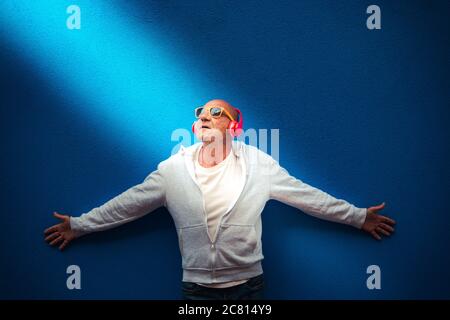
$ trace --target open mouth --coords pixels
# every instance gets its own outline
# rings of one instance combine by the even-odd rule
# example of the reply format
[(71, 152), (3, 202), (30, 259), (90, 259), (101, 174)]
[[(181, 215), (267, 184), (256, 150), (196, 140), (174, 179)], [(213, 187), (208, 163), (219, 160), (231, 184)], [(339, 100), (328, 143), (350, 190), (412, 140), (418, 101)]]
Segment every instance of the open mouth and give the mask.
[(205, 129), (210, 129), (210, 127), (205, 125), (204, 125), (200, 128)]

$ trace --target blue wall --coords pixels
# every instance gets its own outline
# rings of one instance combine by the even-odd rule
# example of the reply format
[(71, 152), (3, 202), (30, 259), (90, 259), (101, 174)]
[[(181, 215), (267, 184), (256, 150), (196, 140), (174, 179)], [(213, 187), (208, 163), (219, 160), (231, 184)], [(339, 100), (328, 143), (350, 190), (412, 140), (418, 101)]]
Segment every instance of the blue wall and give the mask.
[[(177, 143), (170, 140), (174, 128), (191, 128), (193, 108), (215, 97), (225, 98), (244, 112), (247, 128), (280, 128), (280, 163), (295, 177), (363, 208), (386, 201), (385, 213), (399, 222), (394, 236), (379, 243), (356, 229), (315, 219), (281, 203), (269, 202), (263, 214), (264, 265), (268, 299), (347, 299), (450, 298), (450, 276), (448, 199), (450, 175), (449, 165), (449, 40), (448, 1), (376, 1), (382, 12), (382, 30), (369, 31), (366, 27), (366, 7), (372, 3), (361, 1), (289, 1), (282, 4), (275, 1), (126, 1), (25, 1), (4, 1), (0, 5), (0, 92), (1, 168), (0, 299), (75, 298), (173, 299), (180, 297), (181, 263), (173, 221), (163, 208), (125, 226), (79, 239), (62, 253), (46, 245), (42, 230), (56, 222), (51, 215), (54, 210), (77, 216), (99, 205), (145, 178)], [(82, 30), (68, 30), (65, 25), (67, 6), (74, 3), (81, 7)], [(82, 290), (66, 289), (66, 268), (73, 263), (82, 269)], [(366, 289), (366, 267), (372, 264), (381, 266), (382, 290)]]

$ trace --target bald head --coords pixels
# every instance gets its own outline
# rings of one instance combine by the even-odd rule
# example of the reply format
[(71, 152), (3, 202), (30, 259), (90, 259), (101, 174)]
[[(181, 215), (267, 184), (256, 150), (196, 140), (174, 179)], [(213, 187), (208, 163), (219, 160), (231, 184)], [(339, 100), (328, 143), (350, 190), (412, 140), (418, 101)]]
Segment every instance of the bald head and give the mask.
[(209, 101), (203, 106), (207, 107), (212, 106), (222, 107), (225, 109), (232, 115), (233, 119), (237, 121), (238, 114), (232, 105), (226, 101), (221, 99), (214, 99)]

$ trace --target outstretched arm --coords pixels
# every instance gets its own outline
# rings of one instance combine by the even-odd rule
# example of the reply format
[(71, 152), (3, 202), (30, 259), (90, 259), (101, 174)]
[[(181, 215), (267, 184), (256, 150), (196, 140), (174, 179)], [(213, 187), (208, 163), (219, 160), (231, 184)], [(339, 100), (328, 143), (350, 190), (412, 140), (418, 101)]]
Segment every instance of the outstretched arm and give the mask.
[(394, 231), (393, 225), (395, 221), (387, 217), (376, 214), (384, 208), (384, 203), (378, 206), (367, 208), (359, 208), (344, 200), (335, 198), (327, 193), (309, 185), (292, 176), (283, 168), (275, 160), (271, 159), (270, 190), (270, 198), (277, 200), (301, 210), (310, 215), (327, 220), (347, 224), (363, 230), (369, 233), (377, 239), (381, 239), (381, 234), (388, 236)]
[(69, 242), (78, 237), (87, 233), (109, 229), (113, 228), (136, 219), (164, 205), (165, 201), (165, 189), (164, 180), (159, 169), (153, 172), (140, 184), (129, 189), (97, 208), (95, 208), (79, 217), (71, 217), (67, 215), (61, 215), (55, 212), (54, 216), (63, 221), (45, 230), (46, 237), (45, 240), (50, 242), (50, 245), (55, 245), (61, 242), (60, 249), (62, 250)]

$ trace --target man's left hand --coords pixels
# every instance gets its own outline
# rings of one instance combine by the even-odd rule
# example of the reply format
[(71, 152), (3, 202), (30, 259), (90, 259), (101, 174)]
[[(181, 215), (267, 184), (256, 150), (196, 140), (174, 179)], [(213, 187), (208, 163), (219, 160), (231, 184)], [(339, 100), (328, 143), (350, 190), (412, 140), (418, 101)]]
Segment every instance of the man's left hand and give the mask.
[(367, 213), (365, 221), (361, 229), (371, 234), (376, 240), (381, 240), (381, 235), (390, 236), (394, 231), (394, 226), (396, 222), (388, 217), (378, 214), (378, 212), (385, 208), (385, 202), (377, 206), (370, 207), (367, 209)]

